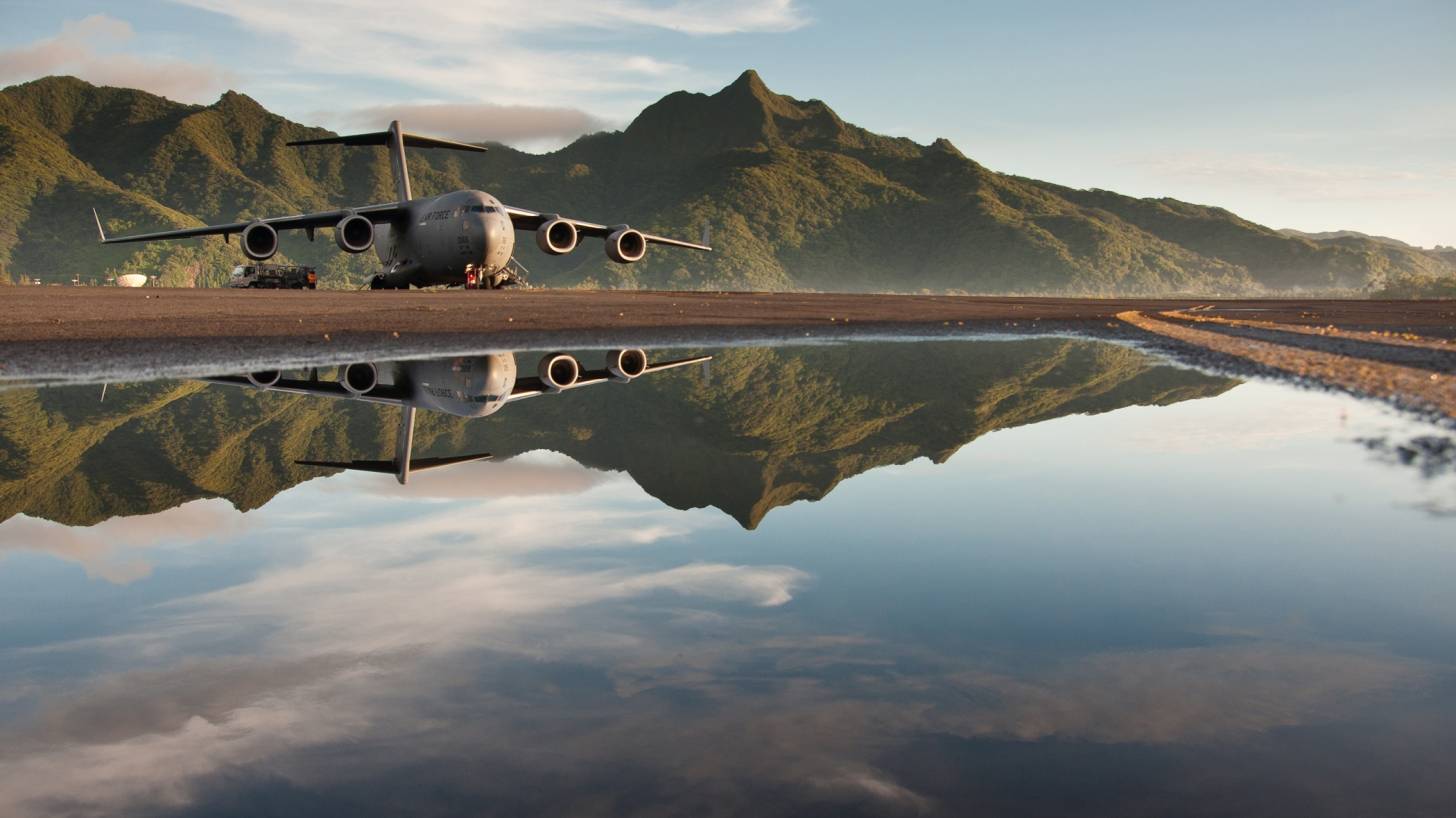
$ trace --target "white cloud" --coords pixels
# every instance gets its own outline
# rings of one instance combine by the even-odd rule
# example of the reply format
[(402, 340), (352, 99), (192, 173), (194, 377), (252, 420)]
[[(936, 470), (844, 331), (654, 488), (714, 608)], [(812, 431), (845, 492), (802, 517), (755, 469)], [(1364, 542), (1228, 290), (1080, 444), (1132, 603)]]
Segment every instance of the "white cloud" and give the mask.
[[(346, 79), (337, 97), (352, 108), (365, 108), (399, 101), (397, 92), (379, 89), (380, 84), (413, 88), (418, 95), (407, 102), (453, 102), (538, 107), (541, 103), (631, 115), (646, 97), (660, 94), (666, 81), (679, 88), (702, 81), (688, 67), (633, 50), (627, 43), (644, 30), (665, 30), (696, 36), (789, 31), (808, 23), (793, 0), (642, 2), (638, 0), (565, 0), (523, 8), (506, 0), (420, 4), (404, 12), (391, 0), (328, 0), (324, 2), (175, 0), (179, 3), (220, 14), (273, 43), (270, 55), (304, 74), (325, 74)], [(500, 133), (485, 129), (469, 138), (506, 141), (509, 125)], [(630, 99), (604, 99), (615, 94)]]
[(127, 22), (101, 13), (63, 24), (59, 34), (27, 45), (0, 51), (0, 84), (18, 82), (54, 74), (70, 74), (96, 84), (137, 88), (182, 101), (209, 101), (225, 88), (232, 78), (230, 74), (213, 65), (178, 60), (147, 58), (116, 52), (116, 47), (134, 38), (134, 31)]

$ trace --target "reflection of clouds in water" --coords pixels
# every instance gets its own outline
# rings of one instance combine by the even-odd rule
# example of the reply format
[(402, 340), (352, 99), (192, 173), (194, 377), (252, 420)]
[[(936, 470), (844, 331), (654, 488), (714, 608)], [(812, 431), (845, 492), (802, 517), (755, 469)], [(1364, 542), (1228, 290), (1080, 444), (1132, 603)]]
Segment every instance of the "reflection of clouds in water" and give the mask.
[[(327, 498), (324, 503), (272, 511), (271, 522), (319, 530), (334, 529), (363, 513), (375, 513), (382, 507), (375, 497), (398, 502), (402, 511), (406, 500), (473, 500), (484, 502), (583, 494), (594, 489), (616, 489), (615, 495), (626, 501), (637, 498), (622, 477), (588, 469), (561, 455), (543, 452), (528, 454), (505, 462), (472, 464), (417, 474), (406, 487), (378, 475), (345, 475), (334, 479), (311, 481), (303, 491)], [(0, 558), (7, 552), (40, 552), (82, 565), (88, 575), (123, 585), (150, 576), (154, 567), (144, 552), (172, 545), (196, 547), (233, 538), (254, 527), (257, 515), (240, 513), (223, 499), (196, 500), (154, 514), (111, 518), (90, 527), (75, 527), (21, 515), (0, 523)], [(550, 541), (569, 546), (575, 533), (579, 545), (609, 543), (620, 537), (636, 543), (649, 543), (686, 532), (678, 521), (628, 530), (611, 527), (632, 514), (551, 512), (557, 522), (547, 531), (531, 513), (542, 513), (544, 507), (533, 502), (491, 507), (496, 545), (505, 543), (524, 551), (541, 547)], [(403, 544), (415, 546), (414, 540), (479, 529), (480, 507), (461, 507), (453, 518), (385, 525)], [(569, 527), (580, 524), (589, 527), (576, 533)], [(413, 533), (402, 529), (419, 526)]]
[[(423, 646), (433, 651), (453, 649), (461, 645), (518, 648), (509, 632), (522, 619), (660, 591), (762, 606), (783, 605), (805, 578), (803, 572), (784, 566), (736, 566), (717, 564), (694, 564), (654, 571), (626, 568), (572, 570), (535, 567), (492, 556), (464, 552), (474, 544), (454, 542), (449, 550), (402, 565), (393, 549), (371, 554), (369, 542), (357, 542), (298, 566), (271, 571), (250, 582), (176, 603), (179, 615), (205, 629), (232, 628), (234, 620), (264, 620), (279, 627), (269, 649), (297, 653), (345, 649), (360, 653)], [(644, 531), (634, 529), (628, 536), (639, 539)]]
[(245, 527), (245, 518), (222, 499), (192, 501), (156, 514), (132, 517), (115, 517), (89, 527), (73, 527), (22, 515), (0, 523), (0, 553), (30, 551), (45, 553), (82, 565), (89, 575), (122, 585), (147, 576), (152, 572), (152, 564), (138, 552), (175, 544), (204, 542), (234, 535)]
[[(259, 765), (305, 787), (348, 789), (406, 765), (427, 764), (451, 782), (468, 781), (473, 797), (515, 800), (535, 783), (565, 804), (603, 784), (582, 771), (602, 768), (643, 777), (635, 786), (648, 797), (668, 799), (673, 810), (752, 811), (766, 793), (915, 813), (938, 805), (879, 766), (898, 744), (926, 735), (1115, 743), (1219, 742), (1261, 731), (1348, 716), (1363, 700), (1423, 683), (1428, 671), (1418, 663), (1336, 647), (1296, 649), (1270, 644), (1105, 654), (1017, 676), (976, 666), (975, 662), (859, 637), (797, 634), (803, 623), (720, 610), (704, 635), (701, 621), (633, 602), (635, 593), (686, 586), (667, 575), (701, 568), (688, 566), (614, 582), (588, 571), (574, 587), (558, 574), (532, 606), (439, 632), (435, 643), (381, 651), (411, 627), (425, 638), (442, 623), (424, 601), (393, 613), (408, 624), (375, 638), (376, 617), (339, 632), (332, 651), (295, 627), (318, 617), (275, 610), (269, 617), (279, 628), (260, 658), (197, 661), (105, 679), (83, 694), (49, 702), (28, 732), (0, 742), (0, 810), (23, 814), (26, 801), (61, 794), (113, 810), (127, 799), (182, 803), (194, 797), (193, 785), (238, 766)], [(258, 618), (268, 607), (212, 594), (192, 602), (213, 617)], [(273, 604), (328, 608), (331, 596), (304, 585), (297, 596), (274, 597)], [(706, 565), (708, 575), (734, 570), (762, 578), (773, 573)], [(458, 612), (459, 599), (448, 593), (444, 606)], [(746, 600), (773, 601), (757, 589)], [(515, 574), (517, 583), (549, 578)], [(741, 590), (753, 582), (717, 586)]]
[[(1315, 391), (1295, 391), (1282, 384), (1251, 382), (1238, 385), (1215, 400), (1192, 401), (1168, 407), (1132, 407), (1096, 420), (1103, 434), (1114, 433), (1117, 443), (1129, 443), (1138, 450), (1174, 454), (1202, 454), (1256, 450), (1299, 439), (1328, 440), (1332, 430), (1371, 429), (1410, 425), (1414, 422), (1394, 416), (1382, 405), (1345, 396)], [(1147, 422), (1149, 414), (1157, 413), (1156, 423)]]
[[(1233, 741), (1263, 731), (1342, 718), (1366, 702), (1422, 684), (1429, 671), (1419, 663), (1334, 645), (1305, 647), (1264, 639), (1212, 647), (1108, 653), (1013, 672), (969, 658), (858, 634), (822, 633), (785, 606), (810, 578), (791, 566), (670, 562), (674, 549), (640, 550), (719, 525), (716, 514), (667, 512), (622, 478), (607, 474), (567, 505), (527, 496), (429, 504), (388, 493), (301, 492), (255, 516), (261, 535), (304, 531), (288, 561), (236, 585), (159, 605), (144, 628), (114, 637), (151, 658), (152, 667), (103, 676), (83, 689), (35, 700), (36, 718), (0, 736), (0, 814), (117, 813), (134, 806), (194, 804), (244, 780), (278, 777), (305, 791), (358, 793), (385, 780), (400, 788), (399, 769), (428, 769), (442, 798), (464, 791), (472, 803), (518, 804), (520, 812), (589, 813), (600, 790), (626, 785), (667, 812), (755, 812), (768, 800), (912, 814), (948, 805), (887, 769), (898, 748), (923, 736), (1144, 745)], [(170, 660), (199, 638), (220, 644), (244, 629), (259, 634), (249, 656)], [(435, 789), (402, 794), (427, 800)]]
[[(286, 533), (296, 540), (288, 562), (231, 587), (178, 599), (153, 609), (145, 627), (70, 645), (145, 657), (157, 667), (103, 676), (86, 689), (68, 694), (36, 694), (37, 717), (0, 738), (0, 814), (44, 814), (60, 799), (81, 814), (117, 812), (132, 804), (185, 804), (195, 782), (241, 765), (268, 764), (291, 750), (415, 729), (416, 712), (400, 707), (422, 692), (433, 696), (443, 678), (422, 669), (450, 671), (450, 658), (499, 650), (503, 657), (540, 655), (548, 644), (587, 643), (608, 650), (628, 649), (641, 637), (571, 611), (667, 593), (684, 605), (782, 606), (807, 577), (791, 567), (696, 563), (640, 568), (606, 556), (615, 548), (652, 544), (719, 523), (715, 515), (667, 512), (619, 479), (597, 481), (576, 504), (558, 507), (525, 497), (424, 506), (387, 495), (332, 495), (327, 504), (289, 501), (253, 517), (260, 538)], [(165, 663), (200, 642), (222, 644), (244, 632), (261, 633), (252, 656)], [(123, 521), (135, 532), (159, 525), (169, 514)], [(586, 564), (563, 549), (591, 548)], [(546, 565), (531, 562), (545, 551), (562, 555)], [(409, 519), (370, 525), (365, 514), (389, 520), (409, 513)]]
[[(367, 735), (372, 715), (361, 703), (361, 693), (370, 688), (375, 671), (365, 663), (343, 666), (336, 657), (322, 657), (315, 672), (302, 663), (276, 664), (261, 660), (188, 663), (167, 672), (103, 681), (96, 690), (79, 698), (74, 709), (62, 704), (50, 706), (33, 732), (8, 738), (0, 752), (0, 814), (13, 816), (126, 814), (150, 806), (182, 806), (193, 800), (193, 784), (209, 775), (268, 760), (287, 750)], [(158, 698), (173, 700), (122, 723), (85, 725), (89, 708), (121, 705), (116, 687), (145, 681), (163, 682), (162, 689), (136, 691), (137, 699)], [(255, 667), (239, 681), (227, 678), (245, 663)]]
[(1411, 687), (1426, 682), (1427, 669), (1419, 663), (1381, 655), (1259, 645), (1106, 654), (1074, 662), (1036, 679), (1023, 680), (997, 674), (974, 672), (951, 677), (956, 688), (984, 705), (966, 709), (945, 725), (958, 733), (1030, 740), (1054, 737), (1100, 742), (1164, 743), (1214, 741), (1337, 715), (1359, 696)]

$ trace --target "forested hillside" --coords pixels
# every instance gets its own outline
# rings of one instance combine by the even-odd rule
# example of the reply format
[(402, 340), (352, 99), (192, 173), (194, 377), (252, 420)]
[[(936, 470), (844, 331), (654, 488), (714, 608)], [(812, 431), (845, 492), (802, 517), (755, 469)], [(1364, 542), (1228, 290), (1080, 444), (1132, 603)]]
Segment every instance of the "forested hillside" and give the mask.
[[(539, 284), (566, 286), (1103, 294), (1189, 292), (1220, 294), (1294, 290), (1375, 289), (1392, 280), (1447, 280), (1453, 266), (1439, 256), (1358, 235), (1323, 241), (1283, 234), (1219, 209), (1167, 199), (1137, 199), (1102, 190), (1078, 190), (988, 170), (942, 139), (928, 146), (875, 134), (842, 121), (824, 102), (796, 100), (771, 92), (751, 70), (715, 95), (677, 92), (646, 108), (624, 131), (589, 135), (556, 152), (538, 156), (499, 146), (483, 156), (415, 149), (410, 160), (416, 196), (462, 188), (486, 189), (515, 205), (692, 238), (708, 225), (719, 252), (709, 255), (658, 250), (637, 266), (612, 265), (591, 241), (569, 257), (548, 259), (522, 234), (517, 254)], [(327, 134), (276, 116), (246, 96), (230, 92), (209, 106), (184, 105), (136, 90), (93, 86), (73, 78), (52, 77), (0, 90), (0, 264), (7, 277), (59, 281), (125, 272), (157, 273), (168, 285), (218, 284), (241, 254), (217, 238), (148, 245), (97, 246), (90, 210), (97, 207), (114, 234), (390, 200), (391, 185), (382, 148), (286, 147), (287, 140)], [(286, 235), (283, 255), (322, 267), (326, 286), (356, 286), (373, 270), (374, 256), (340, 254), (324, 231), (317, 243)]]

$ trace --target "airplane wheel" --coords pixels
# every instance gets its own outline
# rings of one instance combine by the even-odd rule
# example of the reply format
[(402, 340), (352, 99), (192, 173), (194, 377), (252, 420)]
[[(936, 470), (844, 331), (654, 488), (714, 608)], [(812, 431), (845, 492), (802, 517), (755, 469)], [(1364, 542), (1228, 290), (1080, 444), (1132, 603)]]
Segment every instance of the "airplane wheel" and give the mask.
[(370, 290), (378, 290), (387, 289), (383, 276), (377, 275), (370, 280)]

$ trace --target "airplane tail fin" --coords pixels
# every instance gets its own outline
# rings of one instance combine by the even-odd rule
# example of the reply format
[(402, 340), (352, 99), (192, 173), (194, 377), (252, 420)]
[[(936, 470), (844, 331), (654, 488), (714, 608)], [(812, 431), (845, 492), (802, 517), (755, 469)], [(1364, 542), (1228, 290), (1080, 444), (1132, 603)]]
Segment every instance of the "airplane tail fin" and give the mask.
[(392, 121), (387, 131), (289, 141), (289, 146), (333, 145), (364, 146), (385, 146), (389, 149), (396, 190), (399, 201), (407, 201), (412, 198), (404, 150), (405, 146), (440, 148), (477, 152), (486, 152), (486, 147), (455, 141), (403, 132), (398, 121)]

